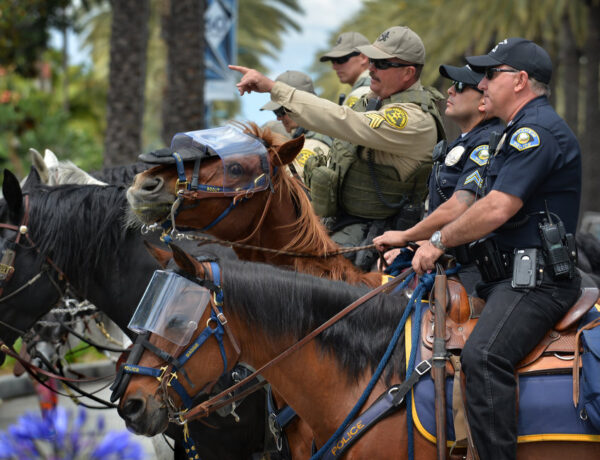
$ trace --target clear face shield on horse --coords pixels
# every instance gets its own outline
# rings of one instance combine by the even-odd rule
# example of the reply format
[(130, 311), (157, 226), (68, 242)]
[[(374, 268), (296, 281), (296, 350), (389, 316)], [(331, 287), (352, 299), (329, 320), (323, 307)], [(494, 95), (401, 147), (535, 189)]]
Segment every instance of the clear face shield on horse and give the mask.
[(209, 303), (211, 295), (210, 290), (173, 272), (156, 270), (127, 327), (138, 334), (149, 332), (166, 339), (179, 346), (187, 345), (198, 327), (199, 322)]

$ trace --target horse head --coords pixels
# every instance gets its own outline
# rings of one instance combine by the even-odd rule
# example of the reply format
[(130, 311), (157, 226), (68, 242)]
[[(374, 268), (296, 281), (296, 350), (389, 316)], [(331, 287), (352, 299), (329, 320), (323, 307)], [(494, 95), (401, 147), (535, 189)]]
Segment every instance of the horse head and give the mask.
[[(198, 261), (173, 244), (173, 258), (178, 271), (156, 271), (131, 321), (131, 326), (141, 333), (126, 364), (122, 366), (114, 386), (113, 400), (120, 396), (119, 414), (125, 421), (128, 427), (137, 433), (152, 436), (165, 430), (169, 421), (176, 421), (179, 414), (192, 407), (196, 398), (209, 392), (213, 387), (237, 362), (239, 350), (232, 335), (226, 334), (220, 303), (219, 282), (213, 277), (218, 276), (218, 265)], [(166, 260), (161, 252), (151, 251), (161, 264)], [(168, 299), (165, 304), (152, 303), (160, 291), (161, 298)], [(201, 363), (191, 368), (192, 356), (194, 363)], [(138, 319), (145, 325), (137, 325)], [(146, 318), (155, 318), (151, 322)]]
[[(259, 139), (256, 143), (261, 149), (264, 144), (269, 165), (262, 165), (263, 169), (257, 169), (258, 155), (248, 155), (248, 152), (231, 152), (226, 145), (220, 151), (202, 148), (202, 155), (185, 153), (185, 149), (174, 147), (154, 155), (148, 154), (140, 156), (145, 162), (164, 163), (138, 174), (127, 192), (128, 201), (136, 218), (144, 224), (150, 224), (163, 221), (169, 217), (173, 204), (179, 196), (183, 196), (184, 200), (177, 213), (177, 226), (206, 229), (231, 205), (232, 201), (244, 204), (231, 211), (236, 215), (236, 226), (248, 221), (248, 225), (252, 224), (253, 219), (247, 216), (254, 216), (265, 204), (266, 197), (272, 192), (273, 176), (281, 174), (282, 167), (292, 162), (303, 146), (303, 137), (285, 142), (283, 138), (266, 130), (262, 131), (255, 125), (244, 126), (244, 133), (250, 138)], [(198, 193), (188, 194), (182, 187), (182, 182), (193, 183), (195, 175), (200, 186)], [(171, 153), (177, 150), (182, 150), (182, 172), (178, 175)], [(243, 185), (248, 179), (270, 186), (252, 188)], [(256, 170), (265, 172), (269, 177), (261, 177), (261, 173), (256, 174)], [(240, 220), (241, 213), (246, 213), (246, 219)], [(201, 205), (201, 210), (195, 209)], [(185, 177), (182, 181), (182, 173)]]

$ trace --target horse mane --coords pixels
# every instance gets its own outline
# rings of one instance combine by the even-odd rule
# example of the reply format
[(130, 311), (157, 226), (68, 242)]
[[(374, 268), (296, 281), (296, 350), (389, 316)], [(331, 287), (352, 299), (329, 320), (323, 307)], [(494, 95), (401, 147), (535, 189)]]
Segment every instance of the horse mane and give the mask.
[[(365, 287), (350, 285), (344, 282), (330, 280), (255, 262), (220, 260), (225, 307), (233, 308), (243, 321), (255, 323), (263, 329), (266, 340), (282, 337), (290, 337), (297, 341), (368, 291)], [(388, 345), (406, 306), (407, 300), (404, 295), (382, 294), (371, 299), (319, 335), (315, 340), (324, 353), (331, 353), (339, 362), (347, 378), (357, 380), (369, 369), (374, 372)], [(387, 366), (385, 377), (388, 382), (395, 375), (404, 378), (405, 364), (404, 339), (403, 334)]]
[[(289, 225), (295, 237), (282, 250), (294, 252), (316, 254), (326, 254), (334, 252), (341, 248), (330, 238), (325, 228), (314, 211), (303, 184), (280, 169), (275, 177), (274, 188), (280, 199), (289, 194), (295, 206), (297, 213), (297, 220)], [(364, 273), (347, 259), (340, 254), (328, 262), (320, 258), (309, 258), (295, 257), (293, 266), (296, 270), (317, 275), (326, 276), (331, 279), (347, 281), (352, 284), (363, 283), (372, 286), (378, 285), (381, 281), (380, 275), (376, 273)], [(254, 123), (245, 124), (235, 123), (246, 131), (264, 140), (269, 145), (269, 149), (276, 157), (278, 148), (288, 139), (266, 128), (261, 129)]]
[(131, 164), (107, 167), (89, 174), (95, 178), (109, 184), (116, 185), (130, 185), (137, 174), (146, 170), (153, 166), (147, 163), (141, 162)]
[(119, 265), (119, 250), (127, 235), (124, 220), (127, 204), (124, 187), (88, 185), (72, 185), (36, 186), (30, 192), (29, 228), (31, 237), (43, 256), (47, 255), (63, 271), (69, 274), (69, 281), (80, 289), (79, 294), (85, 294), (89, 282), (85, 274), (94, 273), (99, 276), (100, 267), (106, 273)]
[(49, 178), (50, 180), (49, 185), (69, 184), (81, 184), (102, 185), (106, 185), (90, 175), (70, 161), (60, 161), (57, 166), (52, 166), (48, 168), (49, 172)]

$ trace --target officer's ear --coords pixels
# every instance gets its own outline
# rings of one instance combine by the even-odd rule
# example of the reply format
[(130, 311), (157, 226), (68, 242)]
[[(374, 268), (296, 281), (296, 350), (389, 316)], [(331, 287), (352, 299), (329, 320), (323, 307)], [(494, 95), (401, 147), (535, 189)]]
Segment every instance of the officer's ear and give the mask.
[(482, 93), (478, 102), (478, 111), (482, 114), (486, 112), (485, 101), (483, 94)]
[(525, 89), (529, 86), (529, 77), (526, 71), (519, 71), (515, 79), (515, 92), (519, 92)]
[(277, 167), (285, 165), (291, 163), (301, 150), (304, 145), (304, 141), (305, 139), (304, 134), (298, 137), (290, 140), (281, 145), (278, 149), (272, 160), (273, 165)]

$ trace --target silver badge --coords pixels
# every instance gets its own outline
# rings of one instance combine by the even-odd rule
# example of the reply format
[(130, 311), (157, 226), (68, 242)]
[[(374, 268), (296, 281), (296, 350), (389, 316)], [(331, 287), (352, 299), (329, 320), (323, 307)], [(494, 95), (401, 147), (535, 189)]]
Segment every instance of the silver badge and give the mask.
[(449, 151), (446, 156), (445, 161), (445, 165), (448, 166), (452, 166), (456, 164), (460, 159), (465, 151), (465, 147), (458, 145), (460, 146), (456, 146)]

